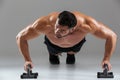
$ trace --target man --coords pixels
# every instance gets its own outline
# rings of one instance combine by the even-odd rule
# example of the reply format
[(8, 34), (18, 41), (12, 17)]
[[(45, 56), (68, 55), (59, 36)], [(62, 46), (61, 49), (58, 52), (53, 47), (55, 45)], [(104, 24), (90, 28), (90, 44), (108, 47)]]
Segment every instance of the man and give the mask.
[(33, 64), (29, 54), (29, 49), (27, 41), (31, 39), (35, 38), (42, 34), (45, 34), (45, 43), (47, 46), (47, 47), (49, 54), (49, 60), (51, 64), (58, 64), (60, 63), (58, 55), (63, 52), (66, 52), (67, 54), (66, 63), (69, 64), (74, 64), (75, 62), (75, 54), (79, 51), (86, 40), (85, 41), (85, 36), (89, 33), (90, 33), (98, 37), (106, 40), (105, 46), (105, 50), (104, 57), (102, 61), (102, 68), (104, 64), (108, 64), (109, 71), (111, 69), (110, 58), (114, 51), (116, 46), (117, 35), (110, 29), (106, 26), (92, 18), (88, 16), (76, 11), (74, 12), (66, 11), (64, 11), (60, 13), (59, 12), (55, 12), (43, 17), (42, 17), (35, 21), (35, 22), (24, 29), (18, 34), (16, 38), (19, 49), (23, 55), (25, 60), (25, 62), (24, 67), (26, 71), (26, 65), (30, 64), (33, 69)]

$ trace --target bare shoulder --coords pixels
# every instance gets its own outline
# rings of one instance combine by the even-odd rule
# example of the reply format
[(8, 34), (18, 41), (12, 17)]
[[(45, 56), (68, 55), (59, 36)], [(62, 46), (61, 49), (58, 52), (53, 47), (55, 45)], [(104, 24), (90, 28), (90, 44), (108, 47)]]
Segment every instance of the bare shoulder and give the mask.
[(90, 16), (87, 15), (80, 12), (74, 12), (77, 16), (78, 18), (79, 16), (78, 21), (79, 22), (80, 22), (79, 26), (82, 31), (89, 33), (93, 33), (100, 30), (101, 29), (106, 27), (104, 26), (100, 26), (103, 24), (99, 24), (101, 23), (95, 20), (95, 19)]
[(113, 34), (115, 34), (109, 27), (98, 21), (97, 21), (93, 18), (89, 16), (87, 16), (86, 19), (86, 23), (90, 28), (91, 29), (90, 32), (94, 35), (101, 38), (106, 38), (112, 35)]
[(43, 16), (39, 18), (32, 24), (32, 28), (34, 28), (37, 32), (46, 33), (44, 32), (48, 29), (46, 28), (49, 27), (50, 21), (51, 20), (49, 20), (51, 15), (46, 15), (48, 16)]
[(85, 21), (85, 23), (89, 28), (91, 33), (93, 33), (98, 30), (100, 29), (100, 22), (99, 22), (90, 16), (85, 15), (84, 17)]
[[(89, 33), (93, 33), (92, 34), (97, 36), (101, 38), (105, 38), (111, 35), (111, 34), (115, 34), (109, 27), (98, 21), (92, 17), (87, 15), (80, 12), (75, 11), (74, 14), (76, 14), (78, 18), (79, 17), (81, 19), (83, 19), (83, 22), (79, 22), (82, 24), (79, 24), (80, 29), (85, 32)], [(78, 21), (80, 21), (79, 19)]]
[(87, 15), (84, 14), (80, 12), (76, 11), (72, 12), (74, 13), (77, 19), (77, 25), (81, 31), (86, 32), (84, 33), (89, 33), (91, 30), (90, 26), (87, 25), (86, 20)]
[(53, 12), (49, 14), (49, 22), (53, 24), (55, 23), (58, 17), (59, 13), (60, 12)]
[(42, 26), (50, 25), (51, 21), (51, 20), (55, 19), (55, 18), (58, 14), (58, 12), (53, 12), (45, 16), (43, 16), (36, 20), (33, 24), (34, 26), (37, 25), (39, 26), (37, 27)]
[(89, 22), (87, 23), (91, 22), (96, 23), (97, 21), (93, 18), (92, 17), (80, 12), (77, 11), (73, 13), (77, 15), (77, 17), (78, 17), (82, 18), (84, 21), (84, 23)]

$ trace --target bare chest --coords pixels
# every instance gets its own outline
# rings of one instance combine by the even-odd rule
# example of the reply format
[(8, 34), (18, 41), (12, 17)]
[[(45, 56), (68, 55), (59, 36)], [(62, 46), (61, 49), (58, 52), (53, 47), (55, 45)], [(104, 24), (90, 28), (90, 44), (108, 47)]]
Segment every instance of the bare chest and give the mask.
[(77, 32), (73, 32), (73, 33), (61, 38), (57, 38), (54, 33), (55, 32), (52, 32), (46, 35), (47, 37), (50, 41), (52, 43), (58, 46), (66, 48), (64, 47), (71, 47), (77, 44), (78, 43), (85, 37), (86, 33), (85, 33), (81, 31), (75, 31)]

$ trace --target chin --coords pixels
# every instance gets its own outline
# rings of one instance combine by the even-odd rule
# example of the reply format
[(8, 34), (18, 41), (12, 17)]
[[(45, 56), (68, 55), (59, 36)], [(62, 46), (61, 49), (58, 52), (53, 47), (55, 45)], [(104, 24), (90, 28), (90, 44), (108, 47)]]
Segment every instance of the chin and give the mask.
[(61, 36), (57, 36), (57, 35), (54, 37), (59, 38), (63, 38)]
[(63, 38), (61, 37), (56, 37), (59, 38)]

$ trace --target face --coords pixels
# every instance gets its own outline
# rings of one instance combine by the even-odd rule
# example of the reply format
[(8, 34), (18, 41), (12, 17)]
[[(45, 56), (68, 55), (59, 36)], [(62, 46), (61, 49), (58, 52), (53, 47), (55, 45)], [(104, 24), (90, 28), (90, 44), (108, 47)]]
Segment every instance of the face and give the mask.
[(73, 29), (69, 29), (68, 26), (64, 26), (60, 25), (56, 22), (55, 27), (55, 34), (57, 38), (61, 38), (66, 36), (70, 34), (72, 31), (71, 30)]
[(69, 30), (67, 26), (56, 25), (55, 28), (55, 34), (57, 38), (61, 38), (69, 34)]

